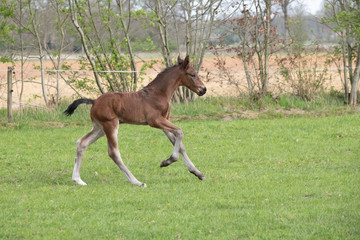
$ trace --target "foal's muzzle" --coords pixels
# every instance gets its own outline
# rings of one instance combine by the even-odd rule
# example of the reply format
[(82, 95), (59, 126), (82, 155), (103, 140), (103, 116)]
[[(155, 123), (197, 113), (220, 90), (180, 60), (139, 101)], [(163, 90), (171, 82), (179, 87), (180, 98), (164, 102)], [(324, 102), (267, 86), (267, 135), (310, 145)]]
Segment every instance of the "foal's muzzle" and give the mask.
[(198, 93), (199, 96), (201, 96), (205, 94), (207, 90), (205, 86), (204, 88), (200, 89)]

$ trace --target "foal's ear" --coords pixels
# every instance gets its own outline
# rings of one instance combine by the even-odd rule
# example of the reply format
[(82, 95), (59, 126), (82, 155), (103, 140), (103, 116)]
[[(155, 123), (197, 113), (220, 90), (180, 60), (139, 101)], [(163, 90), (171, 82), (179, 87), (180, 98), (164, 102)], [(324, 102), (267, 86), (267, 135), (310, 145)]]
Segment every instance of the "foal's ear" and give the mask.
[(188, 68), (189, 64), (189, 56), (186, 56), (186, 57), (181, 64), (181, 68), (185, 69), (186, 70)]
[(178, 65), (180, 65), (184, 62), (183, 58), (182, 60), (180, 56), (178, 56), (177, 62), (178, 60)]

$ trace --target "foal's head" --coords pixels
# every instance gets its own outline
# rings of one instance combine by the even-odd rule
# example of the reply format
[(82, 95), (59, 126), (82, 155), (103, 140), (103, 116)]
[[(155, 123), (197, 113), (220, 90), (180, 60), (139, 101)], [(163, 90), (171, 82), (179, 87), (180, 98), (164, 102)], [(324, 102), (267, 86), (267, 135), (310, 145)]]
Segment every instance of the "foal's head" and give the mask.
[(179, 56), (178, 59), (178, 64), (183, 72), (182, 76), (181, 77), (181, 81), (180, 85), (185, 86), (200, 96), (204, 95), (205, 94), (207, 89), (206, 88), (204, 84), (200, 79), (197, 73), (193, 67), (189, 64), (189, 56), (187, 56), (183, 61)]

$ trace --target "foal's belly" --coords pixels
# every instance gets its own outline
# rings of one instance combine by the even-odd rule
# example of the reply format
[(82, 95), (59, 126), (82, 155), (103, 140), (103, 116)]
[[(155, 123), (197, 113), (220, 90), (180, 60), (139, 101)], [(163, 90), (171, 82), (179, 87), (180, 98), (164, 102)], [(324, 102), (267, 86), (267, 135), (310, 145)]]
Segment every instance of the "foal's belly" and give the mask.
[(145, 118), (133, 118), (126, 116), (120, 116), (122, 115), (118, 116), (119, 122), (121, 124), (130, 124), (143, 125), (147, 125), (147, 122)]

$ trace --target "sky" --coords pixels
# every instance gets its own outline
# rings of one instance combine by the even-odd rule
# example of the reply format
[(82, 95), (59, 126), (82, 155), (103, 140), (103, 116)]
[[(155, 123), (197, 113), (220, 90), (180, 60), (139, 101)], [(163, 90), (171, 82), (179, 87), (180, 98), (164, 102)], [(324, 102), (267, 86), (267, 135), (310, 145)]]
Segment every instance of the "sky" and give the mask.
[(319, 10), (322, 8), (323, 0), (299, 0), (303, 2), (306, 7), (306, 10), (312, 14), (314, 14)]

